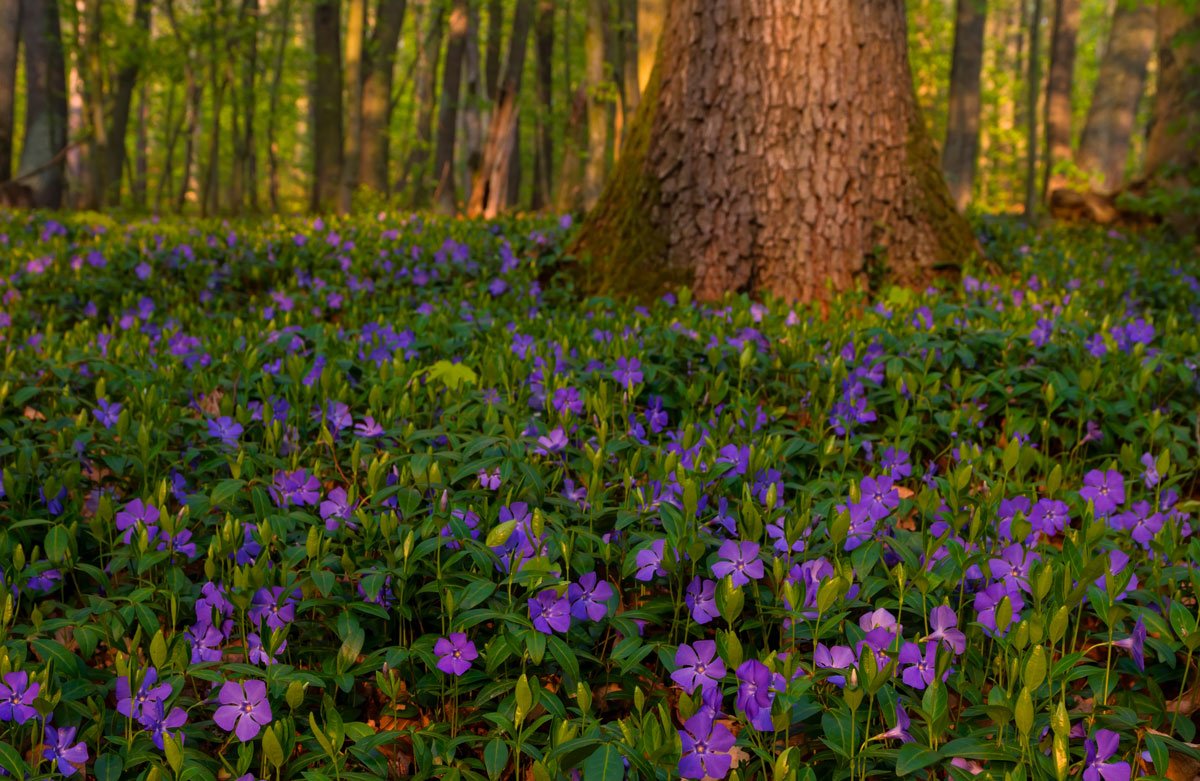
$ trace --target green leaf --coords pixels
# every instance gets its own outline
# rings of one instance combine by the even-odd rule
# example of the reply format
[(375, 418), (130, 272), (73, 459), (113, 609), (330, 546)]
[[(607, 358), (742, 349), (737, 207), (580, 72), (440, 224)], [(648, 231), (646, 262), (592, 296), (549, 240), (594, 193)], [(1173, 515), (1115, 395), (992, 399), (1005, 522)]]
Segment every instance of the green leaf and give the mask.
[(457, 599), (456, 610), (463, 611), (473, 608), (480, 604), (493, 594), (496, 589), (495, 583), (489, 580), (475, 580), (462, 589)]
[(262, 739), (262, 746), (265, 757), (272, 766), (278, 770), (284, 763), (285, 759), (284, 752), (273, 725), (264, 731)]
[(511, 536), (515, 529), (517, 524), (517, 520), (510, 520), (499, 524), (490, 531), (486, 539), (486, 545), (491, 548), (495, 548), (504, 545)]
[(0, 741), (0, 766), (2, 766), (12, 774), (19, 778), (28, 774), (28, 767), (17, 751), (12, 746), (5, 742)]
[(583, 764), (583, 781), (621, 781), (624, 774), (624, 766), (621, 759), (621, 754), (613, 744), (605, 744), (596, 750)]
[(70, 534), (67, 528), (61, 525), (55, 525), (46, 535), (44, 545), (47, 558), (53, 563), (58, 564), (65, 561), (70, 551)]
[(905, 743), (899, 751), (896, 766), (896, 775), (904, 776), (931, 765), (941, 760), (942, 756), (940, 752), (916, 743)]
[(220, 506), (235, 496), (246, 484), (244, 480), (236, 479), (229, 479), (219, 482), (213, 489), (210, 495), (210, 503), (214, 506)]
[(478, 376), (471, 368), (460, 363), (456, 364), (446, 360), (440, 360), (427, 369), (429, 381), (437, 381), (452, 390), (456, 390), (463, 384), (474, 385), (478, 383)]
[[(95, 762), (93, 771), (97, 781), (119, 781), (124, 768), (124, 760), (120, 754), (108, 753), (99, 756)], [(6, 761), (3, 766), (9, 767)]]
[(507, 744), (501, 739), (497, 737), (492, 739), (484, 749), (484, 763), (489, 779), (495, 780), (501, 775), (508, 763), (509, 751)]

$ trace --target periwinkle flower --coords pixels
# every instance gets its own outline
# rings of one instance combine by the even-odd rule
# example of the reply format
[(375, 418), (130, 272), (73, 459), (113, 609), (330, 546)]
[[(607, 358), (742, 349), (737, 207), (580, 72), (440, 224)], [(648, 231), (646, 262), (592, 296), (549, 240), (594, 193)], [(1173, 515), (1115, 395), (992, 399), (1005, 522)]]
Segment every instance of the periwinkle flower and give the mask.
[(671, 674), (671, 678), (688, 694), (693, 694), (698, 687), (705, 690), (718, 686), (726, 671), (723, 661), (717, 656), (715, 640), (698, 640), (692, 645), (682, 644), (678, 647), (675, 658), (675, 662), (678, 668)]
[(122, 510), (116, 514), (115, 519), (117, 530), (123, 532), (122, 541), (127, 545), (131, 544), (138, 522), (146, 527), (149, 539), (153, 540), (157, 536), (160, 513), (159, 509), (151, 504), (145, 503), (140, 499), (134, 499), (126, 504)]
[(729, 729), (706, 712), (698, 712), (684, 723), (684, 727), (679, 733), (682, 745), (682, 753), (679, 765), (679, 771), (682, 777), (690, 779), (723, 779), (730, 771), (732, 760), (731, 750), (736, 742), (736, 738)]
[(923, 651), (917, 643), (905, 643), (900, 650), (898, 660), (899, 664), (904, 666), (901, 672), (901, 679), (908, 685), (917, 690), (923, 690), (932, 683), (936, 674), (936, 661), (937, 643), (927, 643)]
[[(1018, 620), (1024, 604), (1019, 591), (1012, 591), (1007, 588), (1004, 582), (994, 582), (975, 594), (974, 605), (977, 615), (977, 621), (982, 625), (989, 636), (995, 635), (1004, 636), (1011, 624)], [(1011, 608), (1011, 617), (1008, 623), (1002, 626), (998, 626), (997, 611), (1006, 597), (1009, 601)]]
[(624, 390), (631, 391), (634, 385), (640, 384), (644, 380), (640, 359), (620, 357), (616, 361), (616, 366), (613, 372), (613, 378)]
[(614, 593), (612, 585), (607, 581), (598, 579), (594, 571), (582, 575), (577, 583), (572, 583), (568, 586), (567, 597), (570, 603), (570, 612), (572, 617), (580, 621), (587, 620), (597, 622), (603, 619), (607, 614), (609, 609), (608, 604)]
[(165, 683), (156, 685), (158, 680), (158, 670), (150, 666), (146, 671), (136, 693), (132, 693), (129, 676), (119, 676), (116, 684), (117, 710), (120, 714), (144, 723), (146, 709), (160, 705), (172, 694), (172, 687)]
[(89, 755), (86, 743), (81, 741), (73, 744), (77, 731), (77, 727), (55, 727), (47, 724), (45, 736), (45, 747), (42, 754), (43, 758), (57, 765), (58, 772), (65, 776), (70, 776), (82, 770), (87, 762)]
[(722, 578), (730, 576), (735, 587), (743, 586), (754, 580), (762, 579), (765, 575), (763, 562), (758, 557), (760, 545), (754, 542), (736, 542), (732, 540), (725, 540), (718, 551), (719, 558), (712, 566), (712, 571), (715, 577)]
[(481, 486), (488, 490), (494, 491), (499, 489), (501, 484), (501, 477), (500, 470), (498, 467), (491, 470), (484, 469), (480, 469), (477, 475)]
[(465, 633), (452, 633), (447, 637), (439, 638), (434, 644), (434, 652), (438, 659), (436, 664), (437, 668), (448, 675), (461, 676), (470, 669), (474, 660), (478, 658), (478, 652), (474, 643), (468, 639)]
[(239, 442), (239, 438), (245, 429), (234, 419), (228, 416), (222, 416), (215, 419), (209, 419), (207, 424), (209, 436), (220, 441), (225, 447), (236, 448)]
[(884, 740), (899, 740), (903, 743), (915, 742), (908, 730), (911, 723), (910, 718), (904, 709), (897, 703), (895, 707), (895, 724), (885, 732), (878, 735), (878, 738)]
[(302, 506), (313, 506), (319, 501), (320, 481), (314, 476), (310, 476), (305, 468), (291, 471), (279, 471), (275, 473), (273, 483), (269, 491), (278, 508), (284, 509), (291, 505)]
[(1132, 773), (1129, 763), (1124, 761), (1116, 762), (1107, 761), (1119, 750), (1120, 735), (1112, 730), (1101, 729), (1096, 731), (1094, 738), (1085, 739), (1085, 757), (1082, 777), (1083, 781), (1129, 781)]
[(1084, 476), (1084, 485), (1079, 491), (1079, 495), (1084, 499), (1091, 502), (1097, 515), (1106, 516), (1123, 504), (1125, 500), (1124, 481), (1120, 473), (1115, 470), (1109, 470), (1105, 472), (1098, 470), (1092, 470)]
[[(852, 670), (857, 662), (853, 649), (846, 646), (836, 645), (829, 648), (819, 642), (814, 650), (814, 666), (819, 669)], [(833, 675), (826, 680), (840, 688), (845, 686), (846, 680), (845, 675)]]
[(0, 722), (14, 722), (19, 726), (38, 716), (33, 704), (40, 692), (40, 683), (30, 683), (28, 673), (24, 671), (15, 671), (3, 675), (3, 683), (0, 683)]
[(118, 421), (123, 405), (120, 403), (110, 403), (106, 398), (98, 398), (96, 407), (92, 412), (98, 422), (106, 429), (111, 429)]
[(339, 485), (328, 492), (326, 499), (319, 504), (319, 514), (325, 523), (325, 527), (328, 532), (335, 532), (344, 525), (351, 529), (357, 528), (355, 524), (349, 522), (353, 511), (353, 505), (349, 502), (346, 490)]
[(751, 726), (759, 731), (770, 732), (774, 730), (771, 714), (772, 705), (777, 691), (785, 689), (786, 685), (782, 675), (772, 673), (768, 667), (760, 661), (752, 659), (741, 664), (736, 671), (739, 686), (734, 706), (745, 714)]
[(714, 581), (695, 576), (688, 586), (685, 595), (685, 603), (689, 609), (692, 620), (701, 625), (707, 624), (719, 616), (715, 595), (717, 585)]
[(1126, 650), (1131, 656), (1140, 671), (1145, 671), (1145, 655), (1144, 650), (1147, 633), (1143, 618), (1139, 616), (1136, 621), (1131, 635), (1127, 638), (1113, 642), (1113, 646)]
[(939, 641), (956, 654), (960, 655), (965, 652), (966, 642), (964, 633), (957, 629), (958, 618), (953, 608), (945, 605), (934, 607), (930, 615), (930, 626), (932, 630), (926, 639), (930, 640)]
[(1146, 488), (1151, 489), (1157, 486), (1161, 478), (1157, 468), (1156, 460), (1152, 453), (1146, 452), (1141, 456), (1140, 461), (1144, 468), (1143, 475), (1143, 480)]
[(637, 569), (634, 576), (636, 580), (647, 582), (658, 576), (663, 576), (667, 574), (662, 565), (665, 548), (665, 540), (660, 539), (654, 541), (648, 548), (638, 551), (635, 557), (635, 562)]
[(241, 742), (246, 742), (255, 738), (264, 726), (270, 724), (273, 715), (267, 696), (266, 685), (264, 681), (253, 679), (244, 682), (226, 681), (221, 688), (218, 698), (219, 706), (213, 716), (214, 722), (223, 730), (234, 733)]
[(281, 629), (294, 620), (296, 599), (299, 595), (298, 590), (285, 596), (285, 588), (276, 586), (271, 588), (261, 588), (254, 594), (249, 612), (249, 619), (256, 626), (265, 619), (269, 629), (276, 630)]
[(570, 603), (566, 596), (560, 596), (556, 590), (551, 588), (539, 592), (535, 597), (528, 600), (529, 613), (534, 628), (538, 631), (548, 635), (558, 632), (567, 632), (570, 627), (571, 616)]
[(549, 455), (561, 452), (565, 449), (568, 444), (568, 440), (562, 427), (556, 427), (547, 434), (537, 438), (537, 447), (534, 448), (533, 453), (541, 455)]
[(1029, 514), (1029, 520), (1034, 532), (1044, 534), (1049, 537), (1060, 535), (1070, 522), (1069, 509), (1068, 505), (1061, 501), (1044, 498), (1038, 500)]

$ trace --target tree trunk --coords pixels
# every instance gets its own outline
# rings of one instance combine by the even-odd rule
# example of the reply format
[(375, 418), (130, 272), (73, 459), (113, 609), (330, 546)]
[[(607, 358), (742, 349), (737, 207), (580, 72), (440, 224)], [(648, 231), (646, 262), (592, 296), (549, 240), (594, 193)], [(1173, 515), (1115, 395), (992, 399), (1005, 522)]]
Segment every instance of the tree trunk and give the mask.
[(488, 100), (494, 103), (498, 98), (501, 63), (501, 52), (503, 28), (503, 0), (488, 0), (487, 7), (488, 23), (486, 39), (485, 60), (485, 83)]
[(279, 170), (279, 142), (277, 136), (277, 127), (283, 69), (287, 45), (288, 34), (291, 26), (290, 7), (290, 0), (282, 0), (279, 9), (279, 35), (272, 68), (273, 72), (269, 98), (266, 133), (267, 134), (268, 198), (272, 211), (278, 212), (280, 207), (279, 196), (280, 181)]
[(655, 63), (659, 41), (661, 37), (666, 16), (667, 0), (638, 0), (638, 55), (637, 68), (639, 85), (642, 93), (646, 90)]
[[(147, 83), (143, 80), (139, 87), (138, 96), (138, 110), (135, 134), (135, 158), (131, 189), (136, 209), (145, 211), (147, 203), (149, 158), (148, 109), (149, 89)], [(170, 129), (170, 112), (168, 112), (163, 126)]]
[(317, 0), (314, 6), (313, 27), (314, 50), (316, 55), (313, 85), (313, 179), (311, 193), (310, 209), (315, 212), (330, 211), (337, 207), (343, 160), (342, 117), (342, 75), (340, 41), (340, 0)]
[(225, 28), (225, 0), (218, 0), (210, 18), (208, 35), (210, 47), (209, 62), (209, 80), (212, 92), (212, 98), (207, 166), (201, 188), (200, 213), (203, 218), (215, 214), (219, 211), (221, 141), (221, 119), (227, 82), (222, 76), (222, 61), (221, 52)]
[(436, 104), (436, 88), (441, 46), (445, 24), (445, 13), (444, 0), (430, 0), (428, 23), (422, 44), (419, 50), (415, 76), (416, 129), (418, 134), (409, 151), (405, 165), (403, 185), (399, 188), (407, 191), (405, 201), (413, 208), (424, 205), (428, 197), (430, 173), (429, 163), (433, 145), (433, 121)]
[(581, 87), (574, 92), (571, 111), (566, 126), (564, 137), (563, 152), (556, 205), (558, 211), (567, 213), (579, 211), (581, 204), (583, 163), (580, 152), (586, 145), (587, 96), (585, 88)]
[(546, 206), (552, 194), (553, 166), (553, 95), (555, 19), (556, 0), (539, 0), (535, 33), (535, 46), (537, 57), (537, 89), (539, 109), (537, 120), (534, 165), (534, 177), (531, 200), (531, 208), (538, 211)]
[(81, 63), (80, 71), (83, 99), (88, 135), (87, 150), (86, 183), (80, 188), (83, 198), (80, 205), (83, 209), (97, 210), (103, 207), (103, 197), (107, 190), (105, 179), (107, 174), (108, 128), (104, 111), (107, 99), (102, 58), (103, 47), (101, 34), (102, 12), (100, 0), (84, 0), (80, 21), (79, 34), (80, 48), (75, 58)]
[(480, 170), (473, 184), (471, 200), (468, 209), (469, 215), (493, 218), (509, 206), (517, 194), (510, 191), (514, 151), (519, 152), (519, 127), (518, 122), (519, 102), (528, 38), (533, 21), (533, 0), (516, 0), (508, 55), (496, 105), (492, 115)]
[(109, 205), (119, 205), (121, 196), (121, 183), (127, 155), (126, 140), (128, 121), (141, 61), (145, 54), (145, 44), (149, 38), (151, 5), (149, 0), (137, 0), (134, 7), (134, 30), (137, 36), (137, 42), (130, 51), (125, 51), (121, 66), (118, 72), (107, 133), (106, 170), (104, 177), (106, 188), (105, 203)]
[(435, 203), (439, 212), (445, 214), (454, 214), (457, 210), (457, 189), (455, 183), (455, 149), (458, 126), (458, 114), (462, 82), (462, 73), (468, 33), (468, 0), (453, 0), (449, 21), (449, 35), (443, 71), (435, 157), (435, 170), (438, 182), (435, 192)]
[(238, 211), (248, 205), (252, 211), (257, 211), (257, 173), (254, 124), (256, 100), (255, 87), (258, 58), (259, 0), (242, 0), (238, 15), (239, 52), (242, 66), (240, 84), (235, 93), (234, 107), (233, 158), (230, 189), (230, 201), (233, 208)]
[(1200, 201), (1195, 194), (1200, 187), (1200, 98), (1200, 12), (1187, 10), (1177, 4), (1163, 2), (1158, 8), (1158, 83), (1145, 160), (1145, 178), (1150, 189), (1166, 192), (1169, 202), (1164, 217), (1178, 232), (1200, 235), (1200, 225), (1195, 217), (1200, 210)]
[(678, 283), (691, 284), (700, 300), (719, 300), (728, 292), (753, 290), (794, 300), (825, 299), (828, 291), (877, 286), (884, 281), (921, 286), (940, 272), (949, 275), (976, 246), (968, 224), (955, 212), (916, 103), (907, 54), (905, 10), (903, 0), (827, 0), (799, 3), (746, 0), (678, 0), (670, 4), (659, 59), (619, 163), (598, 206), (588, 215), (573, 249), (592, 260), (580, 267), (586, 289), (651, 297)]
[(983, 61), (987, 9), (986, 0), (957, 0), (956, 23), (950, 80), (948, 121), (945, 144), (942, 153), (942, 168), (952, 197), (959, 211), (964, 211), (971, 198), (978, 156), (980, 132), (980, 79)]
[(484, 90), (480, 44), (479, 37), (481, 21), (477, 3), (471, 2), (468, 7), (468, 34), (465, 58), (465, 75), (467, 100), (463, 109), (463, 131), (466, 150), (466, 165), (464, 171), (463, 188), (469, 201), (471, 184), (482, 160), (483, 137), (484, 132), (481, 108)]
[(588, 0), (585, 45), (585, 83), (588, 94), (588, 142), (583, 184), (583, 204), (585, 209), (591, 209), (599, 199), (604, 185), (608, 136), (610, 105), (606, 95), (605, 64), (605, 32), (608, 25), (608, 0)]
[(623, 55), (623, 65), (621, 77), (623, 81), (623, 123), (626, 128), (631, 124), (636, 112), (640, 98), (641, 86), (639, 80), (639, 0), (619, 0), (621, 11), (621, 31)]
[(345, 54), (345, 66), (347, 114), (344, 155), (339, 192), (339, 211), (344, 214), (350, 213), (360, 170), (360, 146), (362, 135), (363, 103), (363, 53), (365, 38), (366, 12), (366, 0), (349, 0)]
[(1089, 176), (1090, 188), (1095, 192), (1107, 195), (1117, 192), (1122, 187), (1138, 105), (1144, 90), (1148, 64), (1155, 40), (1155, 10), (1149, 2), (1136, 1), (1131, 3), (1119, 2), (1114, 13), (1108, 43), (1104, 53), (1076, 158), (1078, 167)]
[(1047, 198), (1052, 191), (1069, 184), (1069, 177), (1063, 168), (1072, 158), (1072, 97), (1077, 38), (1080, 18), (1080, 0), (1057, 0), (1052, 33), (1049, 72), (1045, 108), (1045, 125), (1047, 158), (1044, 170), (1043, 198)]
[(1038, 114), (1037, 110), (1040, 88), (1040, 37), (1038, 33), (1042, 14), (1042, 0), (1033, 0), (1033, 8), (1028, 29), (1029, 47), (1027, 81), (1027, 100), (1025, 112), (1027, 126), (1024, 218), (1030, 222), (1036, 215), (1038, 201), (1037, 196), (1038, 134)]
[(374, 27), (365, 58), (365, 72), (363, 85), (360, 152), (358, 173), (360, 186), (377, 193), (387, 194), (389, 190), (389, 178), (390, 128), (393, 104), (391, 94), (394, 82), (394, 62), (406, 11), (406, 0), (380, 0), (376, 14)]
[(21, 0), (0, 0), (0, 182), (8, 181), (12, 174), (17, 64), (19, 45), (20, 12)]
[(62, 208), (65, 186), (64, 169), (65, 163), (67, 119), (66, 80), (58, 5), (56, 0), (23, 0), (21, 19), (21, 38), (24, 44), (26, 94), (23, 145), (18, 175), (22, 179), (21, 184), (30, 188), (32, 206), (53, 209)]

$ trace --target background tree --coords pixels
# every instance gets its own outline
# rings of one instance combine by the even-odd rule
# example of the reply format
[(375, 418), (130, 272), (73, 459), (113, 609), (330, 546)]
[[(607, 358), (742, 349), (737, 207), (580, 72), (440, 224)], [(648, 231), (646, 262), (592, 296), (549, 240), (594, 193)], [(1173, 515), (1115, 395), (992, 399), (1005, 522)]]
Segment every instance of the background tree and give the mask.
[(971, 197), (978, 155), (981, 105), (980, 82), (984, 53), (984, 42), (987, 14), (986, 0), (957, 0), (953, 55), (951, 63), (948, 118), (945, 142), (942, 153), (942, 169), (953, 200), (960, 212), (966, 207)]
[(20, 8), (22, 0), (0, 0), (0, 182), (8, 181), (12, 174), (12, 169), (14, 146), (14, 115), (17, 90), (17, 67), (19, 47)]
[(311, 209), (315, 211), (329, 211), (337, 206), (343, 159), (342, 120), (343, 113), (340, 35), (340, 2), (336, 0), (317, 0), (313, 7), (314, 72), (313, 85), (313, 175)]
[(1077, 36), (1080, 19), (1080, 0), (1057, 0), (1051, 38), (1049, 70), (1045, 106), (1046, 160), (1043, 184), (1043, 198), (1047, 197), (1051, 191), (1065, 185), (1069, 180), (1063, 167), (1072, 160), (1072, 97)]
[(902, 0), (843, 0), (834, 7), (821, 3), (763, 5), (749, 0), (681, 0), (669, 6), (658, 62), (614, 176), (582, 229), (575, 248), (593, 259), (582, 271), (592, 290), (654, 295), (666, 284), (688, 282), (701, 299), (718, 299), (728, 291), (754, 290), (792, 299), (824, 298), (827, 284), (842, 290), (886, 278), (915, 285), (953, 268), (975, 248), (968, 225), (954, 210), (914, 97), (907, 54), (905, 9)]
[(22, 0), (21, 25), (21, 38), (25, 55), (25, 74), (26, 84), (24, 138), (18, 176), (31, 191), (32, 205), (47, 208), (61, 208), (65, 191), (64, 169), (67, 146), (67, 117), (66, 80), (59, 13), (56, 0)]

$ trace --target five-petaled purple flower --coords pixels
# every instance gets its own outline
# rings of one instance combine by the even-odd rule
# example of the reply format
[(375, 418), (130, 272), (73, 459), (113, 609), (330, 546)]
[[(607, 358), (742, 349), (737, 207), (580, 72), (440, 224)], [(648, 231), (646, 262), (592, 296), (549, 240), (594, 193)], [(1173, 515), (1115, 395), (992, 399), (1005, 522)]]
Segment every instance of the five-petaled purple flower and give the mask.
[(284, 509), (290, 505), (305, 506), (311, 506), (316, 504), (319, 498), (320, 482), (315, 476), (310, 476), (305, 468), (292, 471), (279, 471), (275, 473), (273, 484), (269, 490), (277, 506)]
[(146, 671), (136, 694), (132, 693), (130, 679), (127, 675), (119, 677), (116, 684), (117, 704), (118, 713), (144, 723), (145, 712), (148, 708), (159, 705), (171, 695), (172, 687), (165, 683), (157, 685), (158, 673), (157, 668), (149, 667)]
[(678, 667), (670, 676), (687, 694), (692, 694), (698, 687), (705, 690), (718, 686), (726, 671), (723, 661), (717, 657), (715, 640), (698, 640), (692, 645), (682, 644), (678, 647), (674, 661)]
[(103, 398), (98, 398), (96, 407), (93, 411), (93, 414), (99, 423), (107, 429), (111, 429), (118, 421), (123, 405), (120, 403), (111, 403)]
[(19, 725), (23, 724), (37, 716), (37, 710), (32, 706), (40, 691), (40, 684), (35, 682), (30, 685), (28, 673), (24, 671), (14, 671), (4, 675), (3, 681), (0, 685), (0, 721), (6, 722), (12, 721)]
[(694, 715), (684, 723), (684, 727), (679, 733), (682, 744), (682, 753), (678, 771), (684, 778), (693, 779), (711, 778), (722, 779), (729, 773), (732, 761), (731, 751), (737, 739), (725, 725), (713, 718), (712, 714), (702, 711)]
[(237, 448), (240, 435), (244, 430), (241, 424), (229, 416), (222, 416), (215, 419), (208, 419), (208, 433), (210, 437), (217, 439), (225, 446), (231, 448)]
[(479, 657), (475, 644), (467, 638), (466, 633), (452, 633), (447, 637), (439, 638), (434, 644), (434, 652), (438, 657), (437, 668), (448, 675), (460, 676), (466, 673), (472, 666), (471, 662)]
[(566, 632), (570, 627), (571, 616), (569, 599), (565, 596), (560, 596), (555, 589), (545, 589), (532, 598), (528, 600), (529, 611), (533, 626), (536, 630), (548, 635), (557, 632)]
[(1117, 762), (1106, 761), (1118, 751), (1120, 738), (1117, 732), (1100, 728), (1095, 734), (1094, 738), (1085, 739), (1085, 759), (1082, 777), (1083, 781), (1129, 781), (1132, 772), (1129, 764), (1123, 761)]
[(241, 742), (246, 742), (255, 738), (264, 726), (268, 725), (272, 719), (272, 712), (267, 696), (266, 685), (264, 681), (254, 679), (243, 682), (226, 681), (221, 688), (218, 698), (220, 705), (214, 713), (214, 721), (222, 729), (228, 732), (234, 732)]
[(43, 754), (43, 758), (57, 764), (58, 772), (66, 776), (72, 775), (82, 770), (88, 759), (89, 755), (86, 743), (81, 741), (72, 745), (77, 733), (77, 727), (62, 727), (56, 728), (47, 724)]
[(1106, 516), (1123, 504), (1125, 500), (1124, 481), (1122, 475), (1113, 469), (1103, 472), (1099, 470), (1092, 470), (1084, 476), (1084, 487), (1079, 490), (1079, 495), (1084, 499), (1092, 502), (1097, 515)]
[(568, 585), (567, 595), (570, 605), (571, 616), (580, 621), (587, 620), (598, 622), (608, 614), (608, 603), (614, 593), (612, 585), (607, 580), (598, 580), (595, 572), (582, 574), (578, 583), (572, 583)]
[(688, 586), (685, 595), (685, 602), (690, 612), (691, 618), (699, 624), (706, 624), (719, 616), (715, 597), (716, 585), (714, 581), (695, 576)]
[(279, 586), (271, 588), (261, 588), (254, 594), (249, 612), (249, 618), (256, 627), (264, 618), (270, 630), (277, 630), (292, 622), (295, 616), (295, 602), (299, 591), (284, 596), (285, 589)]
[(727, 539), (721, 546), (718, 553), (720, 559), (712, 564), (712, 571), (715, 577), (720, 578), (730, 576), (735, 587), (745, 585), (754, 580), (758, 580), (764, 578), (764, 564), (758, 557), (760, 545), (754, 542), (737, 542)]

